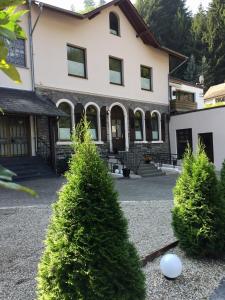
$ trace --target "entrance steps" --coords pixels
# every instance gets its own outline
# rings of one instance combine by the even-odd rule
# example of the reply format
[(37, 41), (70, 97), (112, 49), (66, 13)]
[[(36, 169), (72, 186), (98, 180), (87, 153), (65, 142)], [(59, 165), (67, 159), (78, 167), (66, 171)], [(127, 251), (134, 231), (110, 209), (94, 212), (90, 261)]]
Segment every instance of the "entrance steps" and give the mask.
[(162, 176), (166, 174), (162, 171), (162, 170), (157, 167), (152, 163), (147, 163), (141, 162), (140, 164), (137, 172), (138, 174), (139, 175), (143, 177), (149, 177)]
[(56, 176), (54, 172), (51, 167), (46, 164), (44, 160), (39, 157), (12, 157), (8, 158), (0, 158), (0, 165), (12, 171), (16, 174), (18, 175), (13, 178), (14, 181), (19, 181), (38, 178), (43, 178), (52, 177)]

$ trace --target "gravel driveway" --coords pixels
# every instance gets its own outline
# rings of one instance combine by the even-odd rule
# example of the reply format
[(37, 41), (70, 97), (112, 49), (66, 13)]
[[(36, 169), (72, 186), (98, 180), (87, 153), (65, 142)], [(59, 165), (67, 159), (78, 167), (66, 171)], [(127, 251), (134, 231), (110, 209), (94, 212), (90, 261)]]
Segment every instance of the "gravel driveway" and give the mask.
[[(46, 180), (29, 181), (25, 183), (39, 192), (39, 199), (32, 199), (23, 194), (5, 191), (1, 191), (0, 200), (0, 300), (30, 300), (35, 299), (35, 277), (37, 265), (43, 250), (42, 243), (51, 212), (50, 204), (55, 200), (55, 193), (64, 181), (62, 178), (53, 178)], [(162, 177), (128, 180), (117, 180), (116, 185), (120, 198), (122, 207), (129, 222), (129, 232), (132, 240), (136, 245), (141, 257), (167, 244), (175, 240), (170, 225), (171, 221), (172, 191), (177, 176), (172, 175)], [(225, 271), (225, 264), (221, 261), (193, 261), (185, 257), (179, 249), (173, 250), (181, 256), (184, 264), (184, 273), (177, 281), (166, 281), (159, 271), (159, 260), (149, 263), (144, 269), (146, 274), (148, 294), (147, 300), (154, 299), (173, 299), (177, 300), (194, 299), (207, 299), (224, 275)]]

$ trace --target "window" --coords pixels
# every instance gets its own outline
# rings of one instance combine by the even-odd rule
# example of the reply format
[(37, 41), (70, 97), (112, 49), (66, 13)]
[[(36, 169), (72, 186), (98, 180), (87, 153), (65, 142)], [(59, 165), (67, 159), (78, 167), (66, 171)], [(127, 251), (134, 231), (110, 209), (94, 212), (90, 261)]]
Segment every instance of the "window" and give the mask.
[(68, 44), (67, 48), (67, 52), (68, 68), (68, 74), (74, 76), (80, 77), (82, 78), (86, 78), (86, 50), (81, 48), (70, 46)]
[(140, 141), (143, 140), (143, 135), (142, 120), (142, 115), (140, 111), (136, 111), (135, 116), (135, 139), (136, 141)]
[(159, 139), (159, 117), (157, 113), (155, 111), (152, 115), (151, 119), (152, 129), (152, 140), (154, 141), (158, 141)]
[(175, 96), (176, 94), (176, 100), (181, 101), (195, 102), (195, 94), (193, 93), (186, 92), (178, 90), (177, 89)]
[(7, 40), (8, 46), (8, 52), (7, 61), (18, 66), (26, 67), (25, 48), (25, 40), (23, 39), (16, 39), (18, 40), (11, 41)]
[(58, 125), (59, 130), (58, 135), (59, 140), (64, 141), (69, 141), (71, 138), (72, 125), (71, 116), (71, 107), (68, 103), (64, 102), (63, 102), (59, 104), (58, 108), (65, 112), (69, 116), (64, 116), (59, 118)]
[(119, 85), (123, 85), (123, 81), (122, 66), (122, 60), (111, 57), (109, 59), (110, 78), (110, 83)]
[(110, 13), (109, 17), (110, 25), (110, 33), (117, 36), (120, 36), (119, 19), (115, 13), (111, 12)]
[(96, 141), (98, 140), (98, 122), (97, 118), (98, 118), (97, 114), (97, 110), (95, 106), (91, 105), (89, 105), (86, 110), (86, 116), (87, 120), (90, 124), (90, 129), (89, 129), (92, 139)]
[(142, 90), (146, 90), (151, 91), (152, 89), (152, 69), (148, 67), (142, 66), (141, 67), (141, 88)]

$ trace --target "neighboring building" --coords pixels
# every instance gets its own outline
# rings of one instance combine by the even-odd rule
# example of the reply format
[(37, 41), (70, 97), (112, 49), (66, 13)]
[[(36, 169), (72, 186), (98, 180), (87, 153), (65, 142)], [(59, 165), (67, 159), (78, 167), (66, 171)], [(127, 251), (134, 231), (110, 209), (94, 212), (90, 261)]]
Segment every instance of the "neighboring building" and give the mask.
[(225, 158), (225, 133), (224, 129), (225, 111), (225, 107), (216, 107), (182, 113), (176, 115), (172, 115), (170, 119), (170, 132), (171, 152), (175, 158), (176, 154), (181, 161), (188, 143), (195, 152), (200, 139), (205, 146), (206, 152), (210, 160), (214, 163), (217, 170), (220, 170), (223, 162)]
[(203, 87), (200, 85), (195, 84), (185, 81), (176, 78), (170, 77), (169, 81), (170, 93), (170, 107), (171, 113), (182, 112), (190, 111), (204, 108)]
[(5, 111), (5, 115), (0, 117), (0, 157), (29, 156), (39, 155), (50, 160), (55, 169), (59, 171), (61, 163), (71, 154), (70, 140), (72, 128), (79, 123), (84, 113), (91, 124), (91, 136), (102, 152), (134, 151), (169, 152), (168, 120), (169, 110), (168, 88), (169, 56), (172, 55), (184, 61), (184, 56), (161, 46), (156, 40), (129, 0), (115, 0), (86, 14), (79, 14), (45, 4), (33, 4), (30, 15), (24, 17), (23, 22), (24, 27), (27, 32), (31, 31), (29, 24), (30, 19), (35, 28), (31, 38), (26, 41), (19, 40), (12, 44), (12, 48), (9, 53), (9, 60), (16, 64), (21, 74), (23, 84), (19, 86), (12, 83), (4, 74), (0, 74), (0, 79), (3, 88), (0, 89), (0, 106)]
[(214, 106), (218, 106), (225, 105), (225, 83), (217, 85), (216, 85), (209, 88), (209, 89), (204, 96), (204, 102), (206, 107)]

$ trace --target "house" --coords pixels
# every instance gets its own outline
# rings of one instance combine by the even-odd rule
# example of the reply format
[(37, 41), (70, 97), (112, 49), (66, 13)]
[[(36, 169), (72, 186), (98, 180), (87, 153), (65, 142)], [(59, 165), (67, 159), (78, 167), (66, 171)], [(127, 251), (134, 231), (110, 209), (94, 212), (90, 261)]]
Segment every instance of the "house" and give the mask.
[(80, 121), (84, 113), (91, 124), (90, 131), (93, 139), (98, 146), (101, 152), (119, 153), (123, 152), (134, 153), (149, 151), (153, 153), (169, 153), (169, 93), (168, 89), (169, 57), (173, 56), (184, 61), (186, 57), (160, 45), (143, 21), (135, 8), (129, 0), (114, 0), (86, 14), (79, 14), (46, 4), (33, 2), (30, 7), (30, 13), (23, 18), (23, 26), (28, 35), (28, 40), (17, 40), (11, 44), (8, 59), (17, 65), (21, 75), (23, 83), (19, 86), (12, 83), (4, 74), (0, 74), (0, 80), (2, 84), (0, 91), (0, 106), (5, 111), (5, 115), (0, 117), (0, 163), (4, 163), (7, 158), (23, 157), (23, 159), (41, 157), (49, 162), (58, 173), (63, 168), (63, 164), (71, 154), (71, 131)]
[(205, 92), (204, 98), (204, 102), (206, 107), (210, 107), (215, 106), (225, 105), (225, 83), (224, 83), (210, 87), (206, 93)]
[(215, 107), (203, 109), (181, 113), (172, 115), (170, 119), (170, 134), (171, 152), (178, 160), (182, 159), (188, 143), (190, 145), (193, 151), (196, 151), (199, 141), (201, 141), (205, 147), (205, 150), (211, 162), (213, 162), (217, 170), (219, 171), (225, 158), (225, 131), (223, 130), (225, 117), (225, 107)]
[(170, 107), (171, 113), (190, 111), (192, 110), (205, 108), (204, 107), (204, 102), (203, 93), (204, 95), (203, 86), (199, 84), (197, 84), (191, 83), (186, 81), (175, 78), (170, 76), (169, 80), (170, 94)]

